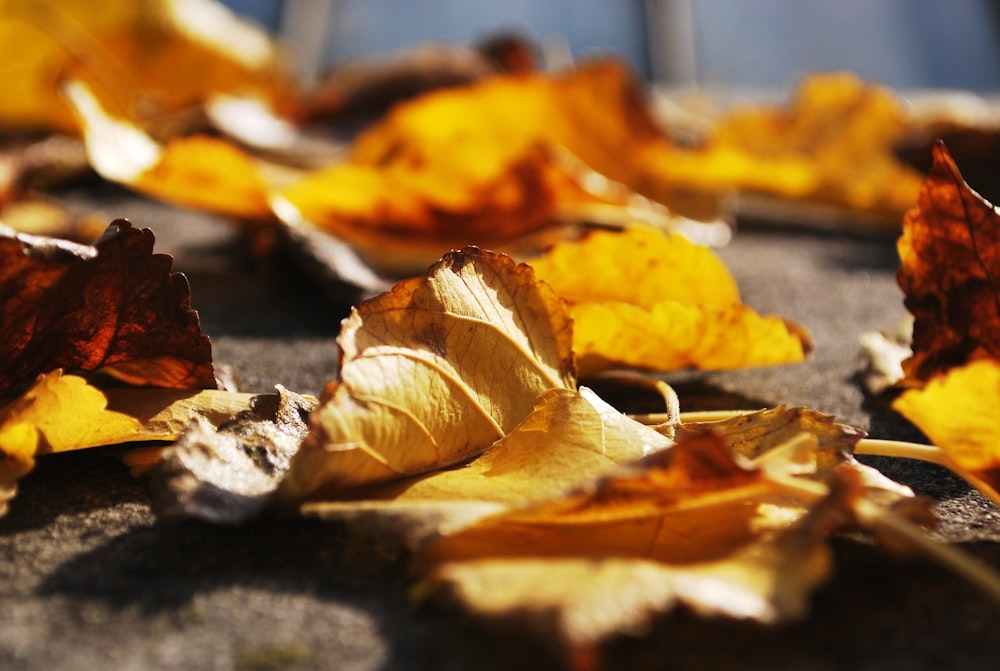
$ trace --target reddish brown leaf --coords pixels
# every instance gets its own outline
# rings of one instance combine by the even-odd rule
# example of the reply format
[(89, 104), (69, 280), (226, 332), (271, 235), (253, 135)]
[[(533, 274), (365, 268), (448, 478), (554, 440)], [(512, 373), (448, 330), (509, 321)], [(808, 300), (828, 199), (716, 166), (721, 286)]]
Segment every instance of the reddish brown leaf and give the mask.
[(3, 226), (0, 232), (0, 395), (31, 382), (41, 373), (57, 369), (101, 371), (131, 384), (179, 388), (215, 388), (210, 341), (201, 331), (197, 314), (190, 306), (190, 290), (185, 276), (171, 271), (172, 257), (152, 253), (154, 238), (149, 229), (137, 229), (125, 220), (116, 220), (93, 246), (79, 245), (62, 240), (18, 234)]
[(901, 264), (897, 278), (905, 296), (905, 305), (914, 316), (913, 355), (904, 362), (904, 371), (909, 382), (925, 382), (936, 373), (966, 362), (986, 357), (1000, 360), (1000, 217), (993, 206), (967, 185), (943, 144), (934, 147), (934, 163), (921, 191), (917, 207), (906, 214), (903, 234), (898, 243)]

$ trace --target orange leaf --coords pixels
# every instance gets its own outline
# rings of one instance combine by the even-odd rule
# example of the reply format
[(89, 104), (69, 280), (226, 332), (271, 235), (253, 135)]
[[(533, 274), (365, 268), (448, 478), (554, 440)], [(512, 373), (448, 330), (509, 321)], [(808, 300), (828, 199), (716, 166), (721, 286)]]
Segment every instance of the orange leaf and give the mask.
[(901, 264), (897, 277), (905, 296), (904, 303), (914, 317), (912, 356), (903, 363), (907, 383), (916, 384), (930, 380), (935, 374), (961, 364), (983, 358), (1000, 359), (1000, 217), (994, 207), (968, 187), (943, 144), (934, 147), (934, 163), (921, 191), (918, 206), (906, 214), (898, 247)]
[(107, 109), (106, 101), (99, 99), (95, 91), (80, 81), (70, 81), (64, 86), (67, 96), (80, 120), (88, 155), (93, 168), (104, 178), (127, 186), (147, 195), (183, 206), (203, 209), (226, 215), (247, 218), (269, 218), (273, 216), (267, 199), (269, 187), (262, 173), (262, 166), (252, 157), (226, 140), (204, 135), (175, 138), (162, 145), (122, 115)]
[(58, 91), (58, 80), (70, 74), (96, 85), (146, 119), (175, 120), (216, 93), (250, 90), (276, 100), (286, 87), (277, 68), (276, 49), (269, 36), (213, 0), (149, 0), (137, 3), (130, 0), (111, 0), (97, 4), (84, 0), (41, 2), (34, 0), (1, 0), (0, 5), (0, 81), (4, 82), (5, 94), (0, 101), (0, 126), (8, 128), (76, 130), (76, 126)]

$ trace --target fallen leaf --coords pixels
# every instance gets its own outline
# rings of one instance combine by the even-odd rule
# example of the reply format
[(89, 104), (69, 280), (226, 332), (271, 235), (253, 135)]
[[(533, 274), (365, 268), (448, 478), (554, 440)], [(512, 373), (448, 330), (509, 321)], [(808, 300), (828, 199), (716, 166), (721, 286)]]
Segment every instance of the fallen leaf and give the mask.
[(390, 291), (360, 304), (345, 321), (337, 341), (342, 351), (339, 380), (330, 387), (311, 418), (311, 429), (284, 483), (285, 491), (294, 499), (311, 495), (321, 488), (338, 489), (429, 471), (468, 460), (511, 431), (529, 414), (538, 395), (549, 388), (572, 388), (575, 384), (570, 321), (563, 304), (548, 286), (535, 280), (531, 269), (503, 256), (472, 247), (446, 255), (423, 276), (400, 282)]
[(197, 313), (191, 309), (189, 288), (185, 276), (170, 271), (171, 257), (152, 253), (153, 236), (150, 231), (133, 228), (129, 222), (117, 219), (92, 247), (59, 240), (18, 234), (5, 227), (0, 228), (0, 313), (4, 318), (0, 341), (0, 394), (7, 394), (33, 381), (39, 374), (56, 369), (99, 371), (130, 384), (180, 388), (216, 387), (209, 339), (201, 333)]
[(932, 378), (922, 389), (909, 389), (893, 401), (892, 407), (922, 430), (950, 459), (948, 467), (1000, 505), (1000, 362), (993, 359), (984, 359), (953, 368)]
[(543, 255), (530, 261), (539, 277), (551, 284), (559, 295), (570, 301), (574, 325), (574, 346), (582, 377), (617, 365), (668, 371), (686, 368), (719, 369), (801, 362), (811, 349), (811, 339), (802, 327), (775, 316), (761, 316), (740, 302), (736, 282), (711, 250), (658, 230), (635, 227), (622, 232), (592, 231), (583, 240), (558, 243)]
[(796, 489), (787, 482), (807, 469), (815, 437), (797, 438), (765, 456), (767, 466), (734, 459), (718, 434), (704, 432), (680, 440), (674, 447), (568, 495), (529, 508), (496, 515), (435, 542), (417, 557), (426, 574), (416, 590), (418, 597), (445, 596), (480, 616), (512, 618), (554, 633), (570, 653), (596, 645), (611, 636), (645, 629), (654, 617), (683, 604), (702, 615), (721, 615), (770, 622), (803, 616), (810, 593), (828, 574), (831, 562), (825, 539), (833, 530), (852, 524), (854, 503), (865, 491), (849, 471), (834, 471), (826, 481)]
[(277, 394), (255, 396), (250, 399), (248, 408), (216, 427), (198, 414), (174, 445), (166, 449), (151, 475), (154, 511), (162, 519), (197, 518), (216, 523), (237, 523), (250, 518), (265, 506), (278, 486), (308, 429), (306, 422), (309, 412), (315, 408), (315, 400), (291, 392), (278, 385)]
[(645, 216), (666, 226), (672, 221), (666, 210), (641, 196), (642, 175), (637, 172), (632, 149), (642, 142), (667, 142), (663, 133), (656, 127), (641, 89), (622, 64), (609, 60), (588, 64), (561, 74), (538, 73), (494, 76), (465, 87), (432, 93), (394, 107), (391, 113), (362, 132), (352, 144), (347, 162), (317, 173), (282, 191), (275, 199), (275, 210), (288, 225), (314, 226), (352, 244), (379, 271), (401, 273), (426, 264), (447, 249), (472, 244), (514, 251), (510, 246), (563, 225), (563, 217), (600, 217), (606, 204), (619, 211), (618, 219)]
[(270, 185), (264, 178), (264, 164), (225, 139), (204, 135), (177, 137), (161, 144), (119, 112), (107, 109), (105, 101), (99, 99), (94, 90), (81, 81), (69, 81), (63, 87), (79, 119), (91, 165), (104, 178), (156, 198), (179, 205), (241, 218), (266, 219), (273, 217), (268, 200)]
[(1000, 359), (1000, 217), (993, 206), (968, 187), (943, 144), (934, 147), (934, 163), (921, 191), (918, 206), (907, 213), (898, 245), (900, 264), (897, 279), (905, 295), (904, 304), (914, 317), (912, 356), (902, 363), (906, 377), (902, 384), (919, 385), (952, 367), (983, 358)]
[(722, 193), (737, 191), (759, 193), (800, 202), (823, 203), (856, 212), (874, 213), (886, 218), (885, 225), (896, 225), (899, 216), (914, 204), (923, 176), (896, 157), (895, 148), (910, 130), (904, 103), (888, 88), (866, 82), (849, 73), (815, 73), (803, 78), (788, 105), (748, 104), (736, 106), (720, 115), (700, 147), (669, 153), (652, 152), (641, 158), (667, 189)]
[(327, 500), (303, 504), (303, 514), (344, 521), (372, 530), (381, 540), (417, 547), (445, 533), (452, 533), (486, 516), (510, 509), (522, 508), (560, 495), (587, 483), (616, 466), (667, 449), (673, 442), (661, 433), (628, 418), (584, 387), (578, 391), (556, 388), (541, 393), (533, 410), (516, 428), (462, 468), (444, 469), (433, 473), (357, 489), (331, 492)]
[(59, 79), (70, 74), (106, 89), (110, 97), (127, 103), (140, 120), (174, 123), (215, 93), (252, 90), (256, 95), (279, 98), (288, 91), (278, 65), (275, 45), (265, 33), (213, 0), (152, 0), (140, 3), (118, 0), (101, 3), (99, 7), (83, 0), (62, 0), (57, 3), (28, 0), (4, 0), (0, 5), (0, 79), (4, 80), (6, 93), (0, 104), (0, 126), (8, 129), (76, 131), (76, 124), (58, 92)]

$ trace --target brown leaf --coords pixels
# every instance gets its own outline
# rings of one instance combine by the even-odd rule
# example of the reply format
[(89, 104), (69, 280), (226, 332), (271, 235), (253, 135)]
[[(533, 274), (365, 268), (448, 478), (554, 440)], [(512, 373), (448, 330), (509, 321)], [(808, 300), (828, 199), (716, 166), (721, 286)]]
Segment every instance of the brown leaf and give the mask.
[(197, 313), (190, 308), (190, 291), (184, 276), (170, 271), (171, 257), (152, 253), (153, 235), (149, 230), (134, 229), (128, 221), (117, 220), (92, 247), (19, 234), (0, 227), (0, 313), (4, 318), (0, 344), (0, 394), (8, 393), (33, 381), (38, 374), (56, 369), (100, 371), (130, 384), (180, 388), (215, 387), (210, 341), (200, 331)]
[(444, 594), (480, 616), (515, 618), (544, 626), (572, 650), (591, 646), (611, 636), (647, 626), (652, 618), (684, 603), (700, 614), (750, 618), (765, 622), (803, 615), (809, 592), (826, 576), (831, 562), (824, 540), (827, 534), (850, 520), (849, 503), (859, 489), (839, 486), (832, 493), (817, 483), (798, 494), (780, 484), (808, 454), (813, 438), (785, 444), (785, 465), (759, 468), (734, 460), (721, 438), (711, 432), (685, 438), (672, 448), (566, 496), (524, 509), (493, 516), (463, 531), (445, 536), (419, 556), (428, 573), (417, 589), (420, 596)]
[(547, 285), (536, 280), (529, 266), (516, 264), (511, 258), (472, 247), (448, 254), (422, 277), (400, 282), (391, 291), (361, 304), (345, 321), (338, 340), (342, 353), (339, 381), (330, 388), (311, 419), (311, 430), (286, 480), (284, 489), (293, 498), (305, 497), (321, 487), (337, 489), (428, 471), (468, 460), (508, 433), (529, 414), (539, 393), (551, 388), (572, 388), (575, 384), (571, 343), (571, 324), (563, 304)]
[(931, 379), (936, 373), (982, 358), (1000, 359), (1000, 218), (993, 205), (984, 200), (966, 184), (943, 144), (934, 147), (934, 163), (920, 193), (918, 206), (906, 214), (898, 247), (901, 265), (897, 277), (905, 296), (904, 303), (914, 317), (912, 356), (904, 361), (905, 383), (918, 385)]

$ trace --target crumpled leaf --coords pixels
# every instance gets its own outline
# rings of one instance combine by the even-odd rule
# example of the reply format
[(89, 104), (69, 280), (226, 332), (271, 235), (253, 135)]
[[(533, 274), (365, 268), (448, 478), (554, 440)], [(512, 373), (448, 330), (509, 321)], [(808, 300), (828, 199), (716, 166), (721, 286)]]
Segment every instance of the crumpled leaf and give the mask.
[(291, 392), (278, 385), (276, 395), (258, 395), (250, 399), (249, 407), (216, 428), (198, 414), (177, 442), (165, 450), (160, 462), (151, 475), (154, 511), (163, 519), (194, 517), (217, 523), (234, 523), (248, 519), (264, 507), (279, 484), (308, 429), (306, 422), (309, 412), (315, 408), (315, 400)]
[(667, 436), (626, 417), (583, 386), (579, 391), (557, 388), (544, 391), (536, 401), (534, 410), (515, 428), (463, 468), (443, 470), (429, 474), (341, 493), (344, 500), (307, 503), (302, 508), (303, 513), (329, 519), (345, 520), (376, 531), (379, 538), (416, 547), (444, 533), (451, 533), (489, 515), (542, 502), (589, 482), (615, 466), (667, 449), (673, 443)]
[(1000, 362), (993, 359), (984, 359), (951, 369), (946, 373), (935, 376), (921, 389), (909, 389), (893, 401), (892, 407), (921, 429), (949, 458), (947, 466), (995, 502), (1000, 506)]
[(643, 630), (654, 617), (683, 603), (701, 615), (721, 615), (770, 622), (803, 616), (811, 590), (829, 574), (831, 556), (823, 541), (832, 530), (855, 523), (853, 510), (867, 493), (864, 483), (848, 465), (831, 471), (823, 484), (816, 482), (797, 488), (798, 476), (811, 472), (810, 461), (816, 438), (802, 435), (766, 453), (754, 463), (733, 457), (719, 434), (705, 431), (679, 439), (677, 445), (568, 495), (524, 509), (497, 515), (433, 543), (418, 558), (427, 574), (417, 588), (418, 596), (445, 596), (481, 616), (514, 618), (538, 625), (574, 652), (591, 648), (612, 635)]
[(0, 79), (5, 83), (5, 94), (0, 103), (0, 126), (7, 128), (76, 130), (76, 126), (57, 89), (61, 77), (71, 75), (101, 86), (110, 98), (128, 102), (132, 111), (143, 118), (177, 123), (178, 116), (187, 114), (215, 93), (253, 91), (255, 95), (276, 99), (287, 90), (278, 67), (275, 46), (263, 31), (240, 19), (222, 4), (211, 0), (153, 0), (137, 3), (126, 0), (114, 0), (96, 5), (85, 0), (61, 0), (57, 3), (32, 0), (3, 0), (0, 4)]
[(209, 339), (201, 333), (197, 313), (190, 308), (190, 291), (185, 277), (170, 270), (171, 257), (152, 253), (153, 237), (151, 231), (137, 229), (125, 220), (116, 220), (92, 247), (20, 234), (0, 225), (0, 314), (4, 315), (0, 338), (0, 394), (9, 393), (34, 380), (37, 375), (55, 369), (99, 371), (130, 384), (180, 388), (216, 387)]
[(718, 369), (800, 362), (811, 349), (811, 341), (803, 328), (779, 317), (761, 316), (740, 302), (736, 282), (711, 250), (654, 229), (634, 227), (621, 232), (593, 231), (580, 241), (558, 243), (540, 257), (529, 261), (540, 277), (552, 285), (558, 294), (570, 301), (574, 324), (574, 348), (577, 353), (581, 375), (585, 376), (616, 365), (663, 370), (689, 368)]
[(331, 385), (311, 419), (311, 429), (285, 481), (284, 491), (293, 498), (306, 497), (321, 488), (338, 489), (429, 471), (466, 461), (508, 433), (529, 414), (538, 395), (549, 388), (573, 388), (575, 383), (570, 320), (560, 299), (544, 284), (535, 280), (531, 268), (499, 255), (472, 247), (446, 255), (423, 276), (400, 282), (390, 291), (360, 304), (345, 321), (337, 341), (342, 351), (339, 381)]
[(906, 214), (898, 246), (901, 266), (896, 277), (905, 295), (904, 303), (914, 317), (912, 356), (902, 363), (906, 377), (903, 384), (919, 385), (951, 367), (984, 358), (1000, 359), (1000, 218), (994, 206), (983, 199), (966, 184), (943, 144), (934, 147), (934, 163), (921, 191), (918, 206)]

